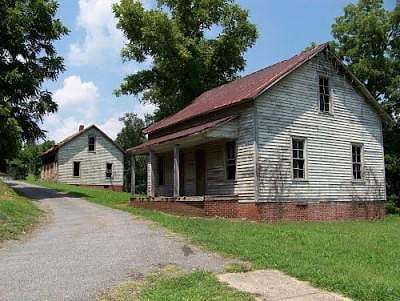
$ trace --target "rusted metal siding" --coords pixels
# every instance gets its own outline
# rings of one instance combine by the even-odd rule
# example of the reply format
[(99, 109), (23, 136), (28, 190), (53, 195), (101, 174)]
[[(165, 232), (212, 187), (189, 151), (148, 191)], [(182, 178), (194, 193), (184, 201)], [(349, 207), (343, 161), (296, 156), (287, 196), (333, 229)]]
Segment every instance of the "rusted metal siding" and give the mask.
[[(336, 200), (340, 201), (363, 200), (385, 200), (384, 157), (382, 131), (382, 123), (377, 113), (342, 75), (338, 74), (334, 67), (324, 55), (320, 54), (296, 70), (262, 95), (256, 100), (257, 114), (259, 173), (259, 201), (303, 201), (321, 201)], [(294, 136), (307, 138), (307, 178), (303, 181), (292, 180), (291, 172), (291, 139)], [(333, 108), (333, 114), (319, 113), (318, 77), (320, 73), (329, 77)], [(352, 162), (351, 143), (363, 144), (364, 150), (364, 181), (356, 183), (352, 179)]]
[[(93, 127), (61, 147), (58, 151), (58, 181), (63, 183), (85, 185), (123, 185), (123, 165), (124, 155), (118, 148)], [(96, 137), (96, 147), (95, 152), (88, 152), (88, 137), (93, 135)], [(80, 161), (80, 177), (73, 177), (73, 165), (75, 161)], [(113, 163), (113, 178), (106, 178), (106, 163)]]

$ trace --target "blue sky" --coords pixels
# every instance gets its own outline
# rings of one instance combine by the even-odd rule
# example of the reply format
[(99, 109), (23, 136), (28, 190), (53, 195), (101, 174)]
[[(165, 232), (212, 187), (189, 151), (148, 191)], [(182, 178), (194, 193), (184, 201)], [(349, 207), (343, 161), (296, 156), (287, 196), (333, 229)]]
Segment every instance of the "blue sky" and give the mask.
[[(65, 60), (67, 70), (54, 82), (46, 82), (46, 88), (53, 92), (54, 98), (59, 105), (59, 112), (46, 117), (43, 126), (48, 132), (48, 138), (58, 141), (77, 131), (79, 123), (88, 126), (95, 123), (114, 139), (123, 124), (118, 119), (126, 112), (135, 112), (140, 116), (155, 109), (152, 105), (141, 104), (135, 96), (115, 97), (112, 92), (117, 88), (126, 74), (132, 73), (144, 67), (131, 62), (123, 63), (119, 55), (124, 39), (122, 33), (115, 28), (115, 20), (110, 6), (119, 0), (59, 0), (58, 16), (70, 30), (70, 34), (56, 43), (56, 47)], [(246, 54), (247, 65), (244, 75), (294, 55), (306, 47), (313, 41), (321, 43), (331, 39), (331, 25), (336, 17), (342, 14), (344, 5), (356, 1), (342, 0), (236, 0), (243, 7), (249, 9), (251, 21), (258, 26), (259, 38), (256, 43)], [(394, 9), (395, 0), (385, 0), (386, 9)], [(146, 7), (151, 7), (153, 0), (142, 0)]]

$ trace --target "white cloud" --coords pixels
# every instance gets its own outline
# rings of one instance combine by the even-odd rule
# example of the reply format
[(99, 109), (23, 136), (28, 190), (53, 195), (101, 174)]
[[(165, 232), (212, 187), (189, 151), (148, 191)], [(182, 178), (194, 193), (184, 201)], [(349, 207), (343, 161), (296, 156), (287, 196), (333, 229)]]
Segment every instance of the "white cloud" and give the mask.
[(123, 125), (122, 121), (119, 120), (120, 116), (119, 115), (115, 115), (110, 118), (106, 120), (102, 123), (96, 125), (101, 129), (101, 130), (114, 140), (121, 129), (122, 129)]
[[(80, 125), (87, 127), (91, 126), (93, 123), (91, 120), (78, 118), (75, 116), (71, 116), (63, 118), (56, 114), (53, 114), (46, 117), (43, 123), (45, 128), (48, 132), (47, 134), (47, 138), (59, 142), (70, 136), (78, 131)], [(120, 115), (115, 115), (103, 121), (96, 124), (100, 129), (113, 139), (115, 139), (118, 133), (122, 129), (123, 123), (119, 119)]]
[(133, 113), (136, 113), (138, 117), (143, 118), (146, 114), (150, 114), (154, 112), (156, 108), (156, 106), (152, 104), (147, 104), (149, 103), (144, 104), (140, 103), (136, 103), (133, 110)]
[[(79, 117), (75, 114), (67, 117), (63, 117), (58, 113), (49, 115), (44, 119), (43, 126), (46, 131), (47, 129), (47, 138), (59, 142), (78, 131), (79, 125), (83, 125), (86, 127), (95, 124), (109, 136), (113, 139), (115, 139), (117, 135), (123, 127), (123, 123), (119, 118), (124, 116), (124, 112), (119, 113), (114, 113), (111, 117), (101, 118), (94, 120), (86, 115), (83, 118)], [(137, 103), (134, 107), (133, 112), (137, 114), (140, 118), (144, 118), (145, 114), (154, 112), (155, 106), (151, 104), (145, 104)]]
[(112, 5), (119, 0), (79, 0), (79, 14), (77, 18), (77, 25), (85, 31), (85, 37), (83, 43), (74, 43), (70, 45), (68, 60), (70, 64), (75, 65), (91, 64), (104, 62), (107, 57), (119, 55), (124, 40), (122, 32), (116, 28), (116, 20), (112, 11)]
[(66, 118), (62, 118), (55, 114), (47, 116), (44, 121), (44, 128), (48, 131), (47, 138), (56, 142), (60, 142), (72, 134), (77, 132), (80, 124), (85, 124), (84, 120), (78, 119), (77, 120), (75, 116), (71, 116)]
[(53, 94), (53, 98), (59, 104), (60, 109), (68, 107), (72, 108), (88, 117), (93, 116), (96, 112), (96, 104), (99, 98), (99, 94), (97, 86), (91, 81), (87, 82), (83, 82), (79, 76), (73, 75), (66, 78), (63, 83), (63, 87), (57, 90)]

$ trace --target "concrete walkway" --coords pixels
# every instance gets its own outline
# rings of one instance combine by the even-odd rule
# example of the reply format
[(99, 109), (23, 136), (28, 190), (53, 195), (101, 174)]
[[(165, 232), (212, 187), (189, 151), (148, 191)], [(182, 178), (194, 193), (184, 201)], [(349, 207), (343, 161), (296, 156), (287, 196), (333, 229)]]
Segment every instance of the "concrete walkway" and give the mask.
[(265, 301), (319, 301), (347, 301), (351, 300), (342, 296), (312, 287), (309, 283), (301, 281), (286, 275), (279, 271), (273, 270), (260, 270), (244, 273), (236, 273), (222, 274), (218, 275), (219, 280), (228, 284), (232, 287), (242, 291), (247, 292), (256, 296), (256, 300)]
[(148, 273), (158, 271), (163, 265), (174, 264), (185, 270), (202, 269), (213, 271), (223, 271), (224, 260), (215, 255), (207, 253), (187, 244), (180, 239), (170, 235), (149, 223), (124, 212), (93, 204), (78, 198), (71, 198), (55, 191), (21, 182), (8, 180), (7, 183), (18, 191), (38, 201), (41, 207), (45, 207), (50, 211), (51, 221), (19, 241), (0, 245), (0, 301), (11, 300), (92, 300), (105, 289), (127, 281), (136, 279)]

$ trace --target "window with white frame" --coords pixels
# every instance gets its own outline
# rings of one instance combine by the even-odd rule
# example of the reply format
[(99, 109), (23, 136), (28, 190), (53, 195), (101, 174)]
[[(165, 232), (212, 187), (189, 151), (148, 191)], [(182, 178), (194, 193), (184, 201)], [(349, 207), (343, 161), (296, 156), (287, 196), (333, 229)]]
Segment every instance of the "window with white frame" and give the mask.
[(305, 179), (306, 175), (306, 168), (305, 147), (305, 139), (301, 138), (292, 138), (292, 158), (293, 178), (296, 179)]
[(363, 161), (362, 154), (363, 148), (362, 150), (362, 145), (358, 144), (352, 144), (352, 164), (353, 180), (362, 180), (363, 176)]
[(320, 112), (331, 112), (330, 94), (329, 83), (329, 78), (326, 76), (321, 76), (320, 74), (319, 79), (319, 96)]
[(226, 176), (228, 180), (235, 180), (236, 176), (236, 143), (235, 141), (231, 141), (226, 143)]

